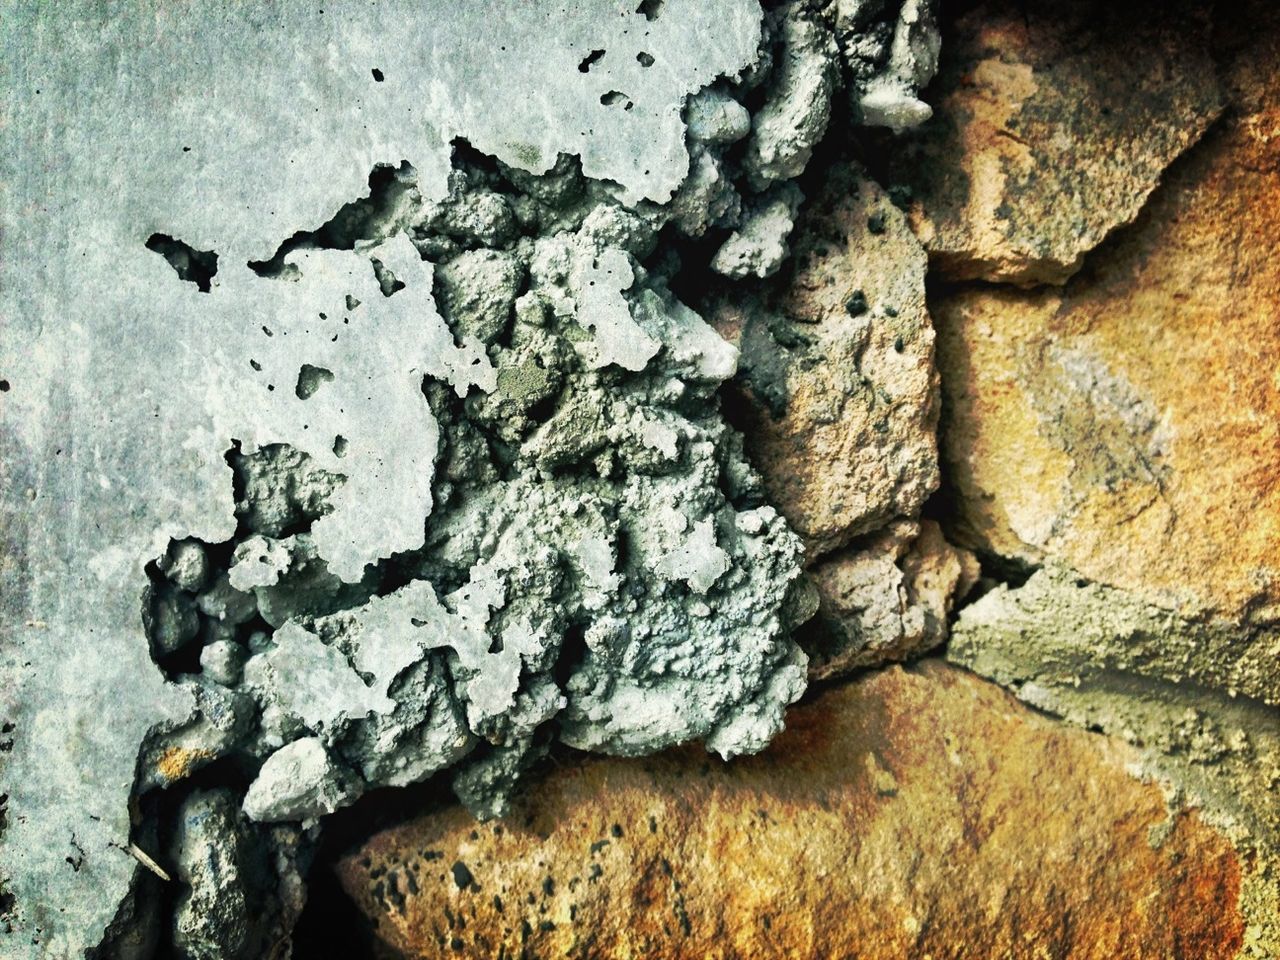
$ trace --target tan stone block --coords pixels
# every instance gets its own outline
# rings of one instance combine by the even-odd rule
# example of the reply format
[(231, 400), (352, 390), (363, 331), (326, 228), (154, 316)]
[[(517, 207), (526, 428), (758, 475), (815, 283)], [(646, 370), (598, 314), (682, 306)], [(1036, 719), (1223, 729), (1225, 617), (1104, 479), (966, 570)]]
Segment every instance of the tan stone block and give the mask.
[(861, 668), (917, 657), (947, 641), (949, 613), (979, 578), (978, 560), (970, 553), (947, 543), (937, 522), (925, 518), (919, 522), (901, 520), (819, 561), (810, 571), (819, 596), (818, 614), (796, 637), (810, 658), (809, 679), (822, 680)]
[(1280, 619), (1280, 265), (1276, 235), (1280, 204), (1280, 26), (1275, 12), (1260, 8), (1224, 33), (1233, 110), (1198, 146), (1171, 167), (1138, 223), (1094, 253), (1089, 267), (1060, 290), (963, 289), (935, 300), (945, 395), (944, 453), (958, 496), (960, 519), (953, 531), (962, 544), (1032, 561), (1056, 557), (1092, 580), (1137, 591), (1145, 599), (1188, 615), (1213, 615), (1268, 623)]
[(731, 414), (745, 434), (747, 453), (762, 475), (768, 498), (804, 539), (810, 561), (900, 516), (914, 516), (938, 482), (936, 445), (937, 385), (933, 362), (933, 332), (924, 299), (925, 256), (902, 215), (879, 187), (853, 167), (837, 168), (797, 222), (792, 263), (778, 285), (759, 298), (736, 293), (707, 309), (709, 323), (741, 349), (740, 374), (730, 389)]
[(914, 189), (913, 223), (936, 268), (951, 279), (979, 279), (1026, 284), (1063, 281), (1080, 268), (1084, 255), (1116, 228), (1133, 221), (1170, 162), (1203, 134), (1222, 107), (1209, 47), (1208, 7), (1178, 1), (1156, 9), (1140, 4), (1065, 4), (1051, 0), (997, 0), (972, 5), (945, 25), (940, 74), (932, 86), (935, 117), (910, 139), (915, 156), (904, 164), (898, 147), (890, 177), (904, 178)]
[(339, 875), (390, 956), (659, 956), (667, 958), (878, 957), (1233, 957), (1246, 937), (1238, 906), (1244, 866), (1227, 841), (1192, 813), (1169, 813), (1160, 790), (1130, 778), (1124, 769), (1134, 753), (1120, 743), (1060, 726), (1022, 707), (999, 689), (956, 669), (929, 662), (914, 670), (893, 668), (827, 693), (791, 714), (788, 730), (762, 755), (725, 764), (686, 748), (644, 761), (601, 760), (556, 769), (501, 822), (478, 824), (460, 809), (445, 810), (379, 833), (341, 860)]

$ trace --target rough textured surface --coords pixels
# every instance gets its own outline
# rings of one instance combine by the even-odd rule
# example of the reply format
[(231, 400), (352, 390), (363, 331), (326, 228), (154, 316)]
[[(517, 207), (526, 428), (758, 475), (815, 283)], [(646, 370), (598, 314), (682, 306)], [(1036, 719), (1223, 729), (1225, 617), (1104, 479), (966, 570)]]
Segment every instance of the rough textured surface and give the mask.
[(920, 98), (921, 92), (933, 78), (938, 66), (940, 39), (937, 23), (937, 3), (932, 0), (902, 0), (892, 23), (883, 20), (886, 4), (883, 0), (834, 3), (835, 31), (850, 76), (849, 89), (854, 116), (866, 126), (883, 126), (897, 132), (920, 125), (932, 116), (932, 108)]
[[(880, 4), (854, 25), (806, 2), (763, 12), (750, 0), (480, 8), (458, 0), (413, 11), (341, 1), (307, 10), (214, 3), (183, 14), (144, 0), (107, 11), (89, 1), (49, 5), (5, 4), (4, 207), (2, 403), (5, 537), (1, 722), (13, 741), (4, 758), (3, 906), (7, 952), (36, 956), (137, 952), (169, 906), (143, 885), (192, 785), (232, 787), (251, 821), (312, 820), (373, 787), (407, 785), (453, 765), (455, 790), (479, 814), (499, 813), (519, 776), (555, 736), (585, 749), (637, 754), (693, 738), (726, 756), (761, 749), (805, 684), (805, 660), (789, 633), (811, 607), (798, 584), (801, 546), (766, 499), (715, 399), (738, 355), (669, 291), (680, 261), (660, 235), (744, 237), (739, 274), (778, 270), (800, 195), (793, 184), (831, 120), (840, 87), (889, 96), (878, 122), (913, 122), (936, 43), (926, 5)], [(172, 856), (228, 862), (245, 828), (277, 855), (302, 862), (315, 835), (216, 815)], [(241, 876), (254, 895), (297, 905), (297, 871)], [(173, 929), (195, 953), (219, 950), (216, 930)], [(206, 897), (199, 871), (177, 882)], [(781, 196), (785, 217), (756, 216)]]
[(848, 673), (858, 668), (911, 659), (943, 644), (947, 640), (950, 614), (979, 578), (978, 562), (971, 554), (947, 543), (937, 522), (927, 519), (919, 522), (899, 521), (821, 560), (809, 571), (818, 596), (817, 616), (803, 628), (797, 639), (809, 657), (809, 678), (820, 680)]
[[(1, 2), (4, 60), (0, 366), (0, 956), (287, 960), (313, 860), (391, 805), (429, 796), (436, 814), (376, 837), (343, 863), (344, 882), (379, 925), (382, 949), (435, 954), (1243, 956), (1280, 956), (1280, 631), (1276, 341), (1280, 22), (1273, 5), (955, 3), (938, 122), (905, 139), (932, 111), (920, 96), (940, 62), (935, 5), (927, 0), (646, 0), (636, 3), (249, 6)], [(985, 680), (940, 663), (863, 678), (785, 714), (807, 684), (936, 648), (958, 617), (948, 656), (1084, 732), (1023, 708)], [(940, 404), (925, 288), (931, 256), (945, 379), (946, 489), (934, 451)], [(300, 942), (332, 946), (311, 919)]]
[(1280, 262), (1274, 255), (1274, 224), (1280, 200), (1276, 142), (1280, 35), (1273, 18), (1242, 18), (1230, 52), (1231, 114), (1170, 171), (1137, 224), (1095, 255), (1088, 269), (1060, 291), (1023, 292), (975, 286), (935, 300), (945, 395), (944, 452), (958, 497), (954, 534), (964, 544), (1031, 562), (1054, 556), (1092, 580), (1136, 590), (1148, 600), (1190, 615), (1208, 614), (1265, 623), (1280, 618), (1280, 393), (1274, 373), (1280, 364)]
[(826, 129), (836, 80), (837, 49), (832, 36), (810, 4), (790, 1), (781, 5), (769, 14), (774, 41), (775, 81), (770, 84), (764, 104), (753, 118), (751, 135), (746, 144), (743, 164), (753, 184), (759, 188), (774, 182), (794, 178), (802, 172)]
[(834, 691), (793, 712), (788, 729), (764, 754), (726, 766), (685, 750), (636, 764), (607, 761), (559, 769), (523, 801), (508, 822), (478, 829), (461, 810), (446, 810), (376, 835), (341, 861), (342, 882), (372, 919), (387, 956), (509, 955), (660, 955), (666, 957), (843, 956), (855, 947), (862, 957), (1058, 956), (1063, 957), (1167, 956), (1232, 957), (1242, 944), (1242, 921), (1236, 906), (1246, 865), (1196, 814), (1167, 809), (1160, 791), (1132, 780), (1124, 771), (1134, 753), (1123, 745), (1059, 726), (1017, 707), (1006, 694), (961, 672), (931, 663), (914, 672), (894, 668)]
[(793, 229), (797, 212), (803, 197), (796, 185), (787, 182), (781, 188), (764, 193), (743, 216), (742, 221), (717, 251), (710, 264), (717, 273), (733, 278), (770, 276), (777, 271), (790, 252), (786, 242)]
[[(367, 563), (421, 545), (439, 436), (421, 386), (424, 375), (484, 391), (497, 386), (481, 340), (454, 337), (432, 305), (433, 269), (398, 229), (398, 215), (347, 232), (377, 249), (283, 249), (292, 281), (261, 276), (247, 263), (267, 261), (294, 231), (314, 230), (350, 199), (373, 194), (370, 169), (406, 160), (443, 233), (498, 242), (510, 236), (514, 219), (501, 197), (467, 191), (450, 172), (455, 135), (525, 171), (549, 171), (562, 151), (580, 156), (583, 173), (612, 180), (623, 199), (665, 201), (685, 177), (688, 157), (680, 108), (686, 95), (755, 59), (760, 15), (752, 3), (668, 3), (657, 20), (636, 14), (626, 23), (601, 6), (584, 5), (474, 17), (465, 3), (429, 19), (402, 19), (394, 10), (341, 2), (306, 11), (225, 6), (186, 17), (139, 2), (110, 15), (94, 4), (8, 5), (5, 50), (5, 180), (4, 341), (5, 649), (4, 718), (17, 727), (4, 774), (9, 811), (3, 839), (8, 951), (55, 956), (80, 952), (101, 940), (140, 866), (126, 851), (132, 836), (128, 809), (140, 747), (151, 730), (198, 726), (224, 750), (236, 739), (207, 720), (188, 684), (168, 684), (151, 663), (138, 612), (146, 565), (175, 539), (225, 543), (237, 527), (227, 449), (287, 443), (321, 469), (344, 476), (310, 534), (330, 579), (360, 581)], [(617, 291), (631, 281), (613, 254), (603, 264), (615, 291), (586, 345), (597, 362), (633, 363), (608, 340), (620, 328)], [(161, 657), (190, 639), (191, 608), (173, 600), (152, 632)], [(207, 254), (158, 252), (161, 233)], [(531, 110), (508, 110), (513, 94), (542, 91)], [(295, 478), (277, 476), (266, 485), (286, 503)], [(217, 273), (185, 283), (193, 263), (212, 260)], [(578, 64), (597, 47), (608, 57), (584, 74)], [(640, 52), (663, 61), (646, 74)], [(628, 104), (600, 102), (621, 88)]]
[(1242, 891), (1241, 908), (1247, 920), (1246, 957), (1274, 957), (1280, 948), (1280, 821), (1274, 798), (1280, 783), (1280, 713), (1275, 707), (1280, 692), (1275, 667), (1280, 650), (1280, 636), (1243, 634), (1231, 626), (1205, 627), (1140, 602), (1121, 591), (1089, 584), (1067, 570), (1046, 568), (1018, 589), (999, 588), (965, 609), (954, 627), (948, 657), (1015, 691), (1021, 699), (1079, 725), (1127, 740), (1139, 751), (1132, 769), (1163, 782), (1170, 797), (1194, 804), (1230, 838), (1235, 848), (1255, 863), (1254, 876)]
[(235, 800), (230, 791), (193, 794), (183, 806), (174, 843), (173, 857), (178, 867), (177, 878), (186, 885), (175, 913), (175, 940), (190, 957), (201, 960), (241, 956), (253, 935), (254, 926), (241, 875), (242, 850), (237, 840)]
[(791, 266), (759, 300), (742, 301), (726, 297), (708, 307), (708, 321), (742, 351), (738, 376), (731, 387), (738, 402), (735, 416), (746, 437), (748, 455), (763, 476), (767, 496), (804, 540), (809, 562), (896, 517), (914, 515), (938, 483), (935, 436), (937, 383), (932, 361), (934, 336), (924, 299), (925, 257), (901, 215), (875, 183), (852, 166), (831, 173), (823, 192), (801, 216)]
[(981, 3), (948, 5), (948, 37), (937, 82), (936, 117), (916, 138), (906, 160), (898, 154), (888, 175), (914, 188), (913, 223), (940, 273), (954, 279), (982, 279), (1022, 284), (1061, 283), (1081, 266), (1084, 255), (1116, 228), (1133, 221), (1170, 161), (1201, 136), (1222, 107), (1209, 45), (1208, 7), (1183, 1), (1156, 10), (1140, 3), (1099, 5), (1038, 0), (995, 0)]
[[(1185, 684), (1189, 689), (1210, 690), (1272, 706), (1280, 705), (1280, 679), (1274, 666), (1280, 656), (1280, 635), (1263, 630), (1246, 631), (1221, 621), (1208, 624), (1183, 619), (1168, 610), (1142, 602), (1132, 593), (1092, 583), (1067, 569), (1053, 564), (1035, 573), (1024, 585), (1012, 589), (1003, 585), (963, 610), (959, 621), (969, 627), (981, 621), (985, 629), (1001, 632), (1000, 649), (1019, 642), (1041, 652), (1038, 666), (1064, 682), (1090, 672), (1138, 673), (1164, 684)], [(983, 656), (983, 647), (968, 639), (954, 645), (951, 652), (982, 673), (987, 673), (973, 658)]]
[[(1215, 55), (1230, 103), (1221, 122), (1171, 167), (1134, 226), (1092, 253), (1088, 266), (1059, 292), (1027, 293), (981, 288), (954, 291), (936, 304), (946, 404), (945, 452), (958, 496), (954, 535), (1024, 571), (961, 612), (947, 654), (1044, 711), (1129, 741), (1139, 753), (1133, 769), (1160, 781), (1174, 800), (1192, 802), (1256, 866), (1241, 891), (1242, 957), (1280, 956), (1280, 823), (1274, 798), (1280, 783), (1278, 530), (1277, 387), (1279, 275), (1272, 255), (1275, 212), (1280, 202), (1276, 63), (1280, 55), (1280, 17), (1272, 4), (1252, 3), (1221, 13), (1215, 26)], [(1026, 564), (1043, 565), (1026, 580)]]

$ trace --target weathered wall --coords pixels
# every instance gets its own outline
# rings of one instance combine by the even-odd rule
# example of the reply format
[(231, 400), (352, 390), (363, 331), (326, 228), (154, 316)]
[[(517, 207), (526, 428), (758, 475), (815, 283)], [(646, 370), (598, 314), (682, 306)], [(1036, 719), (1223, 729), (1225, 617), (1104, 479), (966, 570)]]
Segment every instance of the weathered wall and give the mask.
[[(9, 3), (0, 10), (4, 48), (0, 342), (0, 956), (287, 957), (298, 918), (311, 945), (351, 918), (322, 893), (331, 870), (374, 930), (360, 951), (391, 955), (867, 956), (1280, 956), (1279, 698), (1276, 498), (1280, 283), (1275, 257), (1280, 21), (1269, 5), (959, 2), (937, 13), (926, 0), (517, 4), (291, 6)], [(429, 812), (368, 836), (397, 797), (430, 797)]]
[[(761, 750), (805, 687), (807, 658), (791, 636), (816, 605), (802, 571), (804, 546), (772, 504), (719, 407), (717, 387), (736, 372), (738, 353), (669, 289), (683, 266), (672, 248), (705, 236), (720, 241), (715, 267), (732, 278), (777, 271), (802, 193), (796, 184), (834, 112), (901, 129), (929, 115), (915, 95), (937, 64), (931, 13), (915, 3), (829, 19), (808, 6), (649, 0), (644, 4), (291, 6), (13, 3), (5, 5), (4, 250), (2, 265), (5, 562), (3, 903), (6, 950), (20, 956), (145, 955), (159, 942), (190, 956), (257, 956), (286, 946), (318, 820), (375, 788), (404, 786), (449, 769), (454, 791), (478, 816), (501, 814), (522, 773), (553, 743), (630, 756), (697, 739), (725, 757)], [(914, 514), (936, 471), (932, 430), (913, 431), (921, 467), (880, 486), (878, 500), (912, 490), (904, 509)], [(920, 274), (914, 274), (912, 322), (923, 331)]]
[[(926, 93), (934, 118), (904, 138), (855, 137), (855, 151), (881, 185), (868, 194), (829, 176), (830, 193), (795, 217), (795, 264), (756, 297), (713, 296), (712, 322), (744, 351), (730, 397), (770, 496), (807, 541), (819, 615), (801, 633), (817, 677), (927, 648), (953, 623), (947, 659), (1003, 686), (1043, 714), (1017, 709), (975, 676), (941, 666), (863, 676), (791, 711), (788, 730), (762, 757), (721, 768), (678, 753), (642, 767), (591, 764), (554, 771), (501, 834), (469, 833), (452, 812), (439, 813), (378, 833), (340, 862), (341, 882), (377, 925), (372, 937), (389, 955), (434, 956), (460, 942), (532, 950), (679, 955), (1198, 956), (1280, 956), (1275, 799), (1280, 768), (1275, 573), (1277, 303), (1274, 215), (1280, 22), (1269, 6), (986, 3), (953, 4), (944, 22), (940, 77)], [(938, 370), (941, 489), (922, 524), (883, 523), (865, 505), (886, 460), (868, 425), (908, 452), (890, 346)], [(924, 276), (930, 331), (922, 338), (887, 330), (885, 285)], [(479, 885), (460, 890), (438, 867), (460, 857)]]

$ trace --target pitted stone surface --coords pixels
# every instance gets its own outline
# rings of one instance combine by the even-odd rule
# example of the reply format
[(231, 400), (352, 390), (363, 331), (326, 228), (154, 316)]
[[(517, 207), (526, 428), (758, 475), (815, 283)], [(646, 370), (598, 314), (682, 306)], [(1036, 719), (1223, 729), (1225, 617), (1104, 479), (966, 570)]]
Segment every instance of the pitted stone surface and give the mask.
[(1067, 728), (1020, 706), (1007, 693), (960, 670), (929, 661), (914, 669), (890, 668), (825, 693), (795, 710), (787, 731), (761, 755), (726, 765), (685, 747), (642, 762), (569, 760), (518, 801), (517, 815), (503, 823), (477, 826), (461, 809), (436, 810), (376, 833), (337, 864), (342, 884), (364, 914), (377, 922), (368, 946), (390, 958), (480, 953), (619, 956), (796, 958), (856, 955), (867, 958), (1056, 956), (1078, 960), (1186, 955), (1231, 960), (1245, 941), (1239, 900), (1250, 866), (1199, 814), (1169, 805), (1159, 789), (1126, 773), (1136, 753), (1123, 743)]
[(712, 299), (708, 320), (743, 352), (733, 386), (749, 456), (762, 474), (768, 496), (805, 541), (808, 563), (899, 516), (913, 517), (938, 483), (936, 438), (937, 382), (933, 364), (934, 333), (924, 300), (925, 254), (883, 190), (853, 166), (832, 171), (825, 188), (802, 217), (792, 262), (759, 299), (742, 300), (731, 295)]

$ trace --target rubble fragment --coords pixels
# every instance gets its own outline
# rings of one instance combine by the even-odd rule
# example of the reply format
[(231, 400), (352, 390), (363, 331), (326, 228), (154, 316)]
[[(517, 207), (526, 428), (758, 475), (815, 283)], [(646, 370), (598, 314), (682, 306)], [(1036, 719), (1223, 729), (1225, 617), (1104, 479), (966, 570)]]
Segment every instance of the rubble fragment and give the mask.
[(805, 541), (808, 562), (900, 517), (913, 517), (938, 483), (936, 452), (937, 384), (932, 362), (934, 334), (924, 301), (925, 254), (884, 191), (855, 166), (832, 170), (825, 189), (800, 216), (792, 263), (763, 297), (749, 299), (726, 296), (713, 299), (706, 309), (710, 323), (743, 353), (732, 391), (741, 401), (734, 418), (744, 434), (748, 455), (762, 474), (768, 497)]
[(819, 600), (816, 617), (801, 631), (798, 640), (810, 658), (809, 673), (811, 680), (823, 680), (887, 662), (914, 659), (942, 645), (948, 639), (950, 616), (979, 578), (979, 564), (972, 554), (948, 544), (935, 520), (896, 521), (860, 542), (824, 557), (810, 569)]

